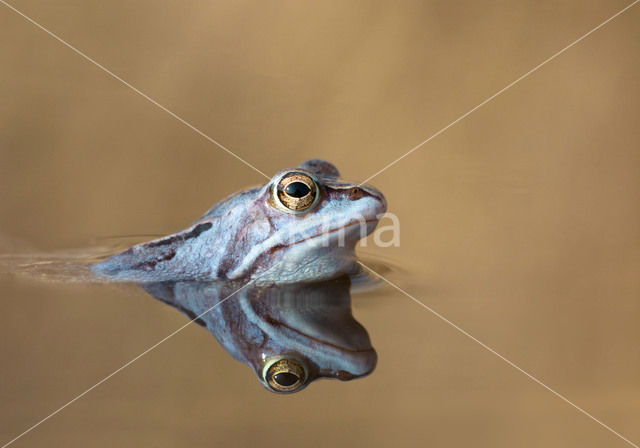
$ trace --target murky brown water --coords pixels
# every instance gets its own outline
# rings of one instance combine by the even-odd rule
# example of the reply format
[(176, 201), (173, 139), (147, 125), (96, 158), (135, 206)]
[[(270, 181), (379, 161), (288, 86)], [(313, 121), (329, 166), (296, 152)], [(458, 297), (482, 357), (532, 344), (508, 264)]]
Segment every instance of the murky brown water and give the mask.
[[(640, 6), (636, 6), (374, 180), (402, 222), (400, 248), (367, 248), (368, 252), (391, 259), (406, 271), (392, 277), (400, 286), (634, 442), (640, 442), (640, 127)], [(268, 174), (316, 156), (334, 162), (350, 181), (366, 178), (623, 7), (624, 1), (466, 2), (274, 4), (260, 6), (249, 2), (14, 2), (18, 8)], [(16, 442), (14, 446), (272, 446), (279, 443), (301, 446), (626, 446), (623, 441), (396, 291), (386, 288), (375, 295), (354, 297), (354, 316), (367, 327), (380, 359), (372, 376), (349, 383), (322, 381), (293, 396), (276, 396), (263, 390), (247, 367), (231, 359), (206, 331), (192, 325)], [(96, 237), (172, 232), (182, 228), (224, 196), (263, 178), (0, 4), (0, 229), (5, 247), (24, 239), (43, 251), (85, 245)], [(5, 443), (185, 323), (186, 317), (133, 288), (34, 282), (3, 277), (0, 282), (3, 311), (0, 318), (0, 442)]]

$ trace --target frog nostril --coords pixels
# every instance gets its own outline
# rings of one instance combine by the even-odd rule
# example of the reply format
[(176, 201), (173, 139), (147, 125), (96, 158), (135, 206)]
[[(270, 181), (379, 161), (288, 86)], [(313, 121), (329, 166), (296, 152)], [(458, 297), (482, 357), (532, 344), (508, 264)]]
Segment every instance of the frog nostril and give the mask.
[(354, 201), (362, 198), (366, 193), (364, 189), (357, 187), (353, 187), (350, 192), (348, 196), (350, 200)]

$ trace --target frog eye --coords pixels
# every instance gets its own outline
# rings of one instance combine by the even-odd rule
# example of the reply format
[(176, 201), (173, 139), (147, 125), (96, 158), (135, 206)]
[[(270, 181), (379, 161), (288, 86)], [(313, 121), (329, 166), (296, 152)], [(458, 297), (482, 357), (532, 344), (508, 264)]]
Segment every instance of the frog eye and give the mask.
[(293, 172), (283, 176), (279, 181), (276, 188), (276, 195), (277, 201), (281, 204), (288, 210), (295, 212), (301, 212), (307, 210), (315, 203), (318, 196), (318, 189), (316, 184), (312, 178), (306, 174), (298, 172)]
[(283, 358), (268, 365), (263, 374), (265, 383), (275, 392), (296, 392), (305, 386), (306, 372), (301, 363), (293, 359), (287, 358)]

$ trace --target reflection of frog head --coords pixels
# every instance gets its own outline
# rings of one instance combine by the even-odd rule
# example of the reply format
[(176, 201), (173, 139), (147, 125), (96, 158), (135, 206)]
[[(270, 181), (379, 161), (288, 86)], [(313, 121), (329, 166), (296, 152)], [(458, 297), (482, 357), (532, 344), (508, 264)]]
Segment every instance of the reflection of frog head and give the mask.
[(378, 359), (366, 331), (352, 316), (350, 304), (349, 277), (343, 276), (335, 280), (313, 283), (272, 285), (267, 287), (247, 286), (227, 300), (221, 301), (239, 288), (238, 282), (226, 283), (169, 282), (142, 285), (149, 293), (193, 318), (200, 316), (195, 322), (205, 327), (234, 358), (252, 367), (261, 383), (269, 390), (281, 393), (298, 392), (317, 378), (353, 379), (372, 373)]
[(276, 286), (263, 290), (259, 296), (249, 300), (240, 300), (239, 303), (247, 320), (261, 331), (265, 338), (260, 347), (245, 346), (245, 351), (241, 355), (254, 369), (261, 383), (268, 389), (275, 392), (287, 393), (301, 390), (313, 381), (320, 378), (332, 378), (344, 381), (362, 377), (372, 372), (377, 362), (377, 355), (371, 344), (367, 331), (354, 318), (351, 311), (348, 276), (333, 280), (309, 284), (288, 285), (283, 288)]
[(326, 161), (310, 160), (293, 169), (280, 171), (264, 186), (237, 193), (218, 203), (187, 230), (153, 241), (135, 246), (94, 266), (94, 272), (116, 281), (153, 282), (171, 280), (222, 280), (260, 277), (263, 281), (280, 283), (331, 278), (354, 268), (354, 248), (357, 241), (371, 232), (386, 209), (386, 202), (382, 194), (373, 188), (339, 181), (337, 169)]

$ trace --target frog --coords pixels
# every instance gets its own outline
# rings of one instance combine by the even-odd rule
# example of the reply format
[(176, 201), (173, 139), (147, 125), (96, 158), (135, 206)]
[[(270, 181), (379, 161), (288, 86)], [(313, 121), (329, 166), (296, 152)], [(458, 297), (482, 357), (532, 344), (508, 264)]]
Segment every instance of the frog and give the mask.
[(387, 204), (384, 195), (372, 186), (343, 181), (337, 168), (329, 162), (316, 158), (302, 163), (296, 168), (280, 170), (264, 185), (239, 191), (221, 200), (185, 230), (160, 238), (135, 245), (122, 252), (93, 264), (90, 271), (108, 281), (138, 283), (172, 281), (221, 281), (253, 279), (262, 283), (294, 283), (303, 281), (331, 279), (358, 269), (355, 248), (358, 241), (372, 232), (386, 211)]

